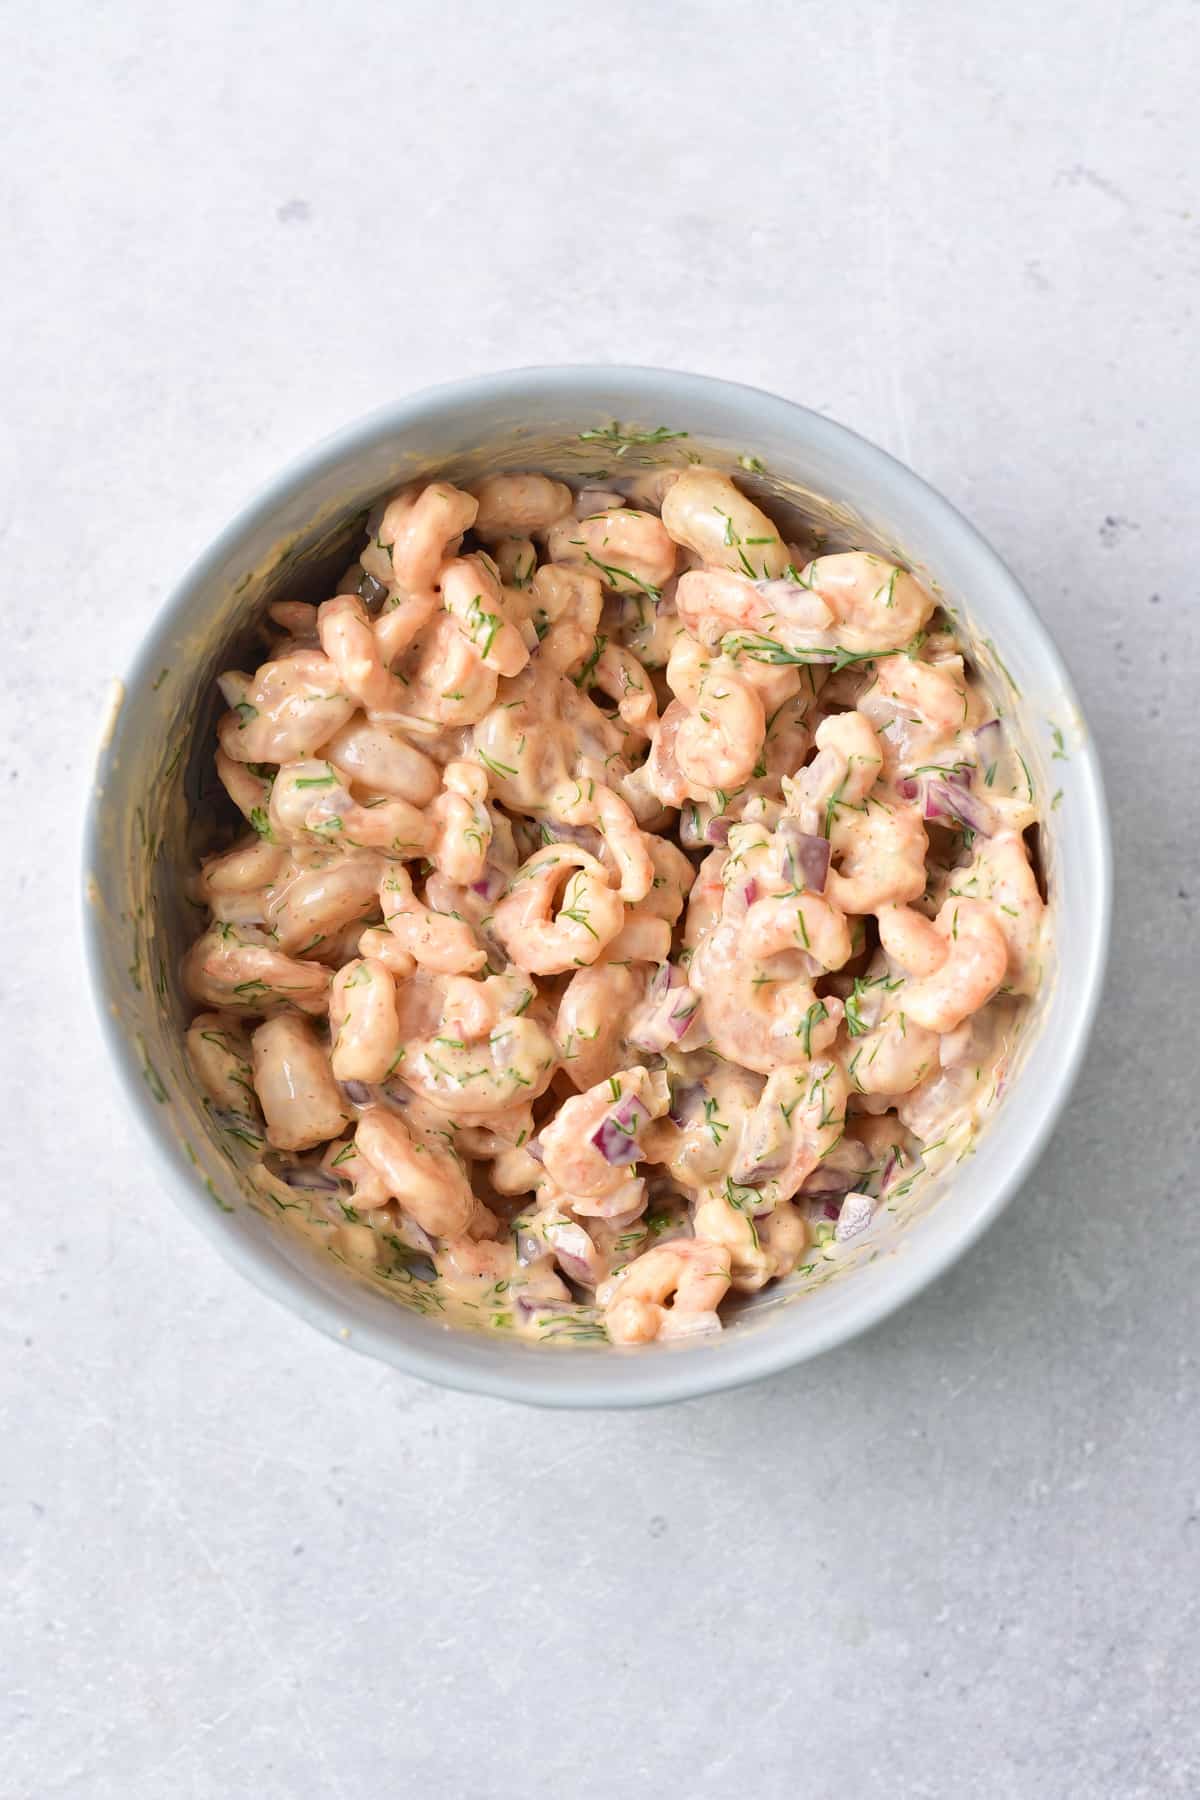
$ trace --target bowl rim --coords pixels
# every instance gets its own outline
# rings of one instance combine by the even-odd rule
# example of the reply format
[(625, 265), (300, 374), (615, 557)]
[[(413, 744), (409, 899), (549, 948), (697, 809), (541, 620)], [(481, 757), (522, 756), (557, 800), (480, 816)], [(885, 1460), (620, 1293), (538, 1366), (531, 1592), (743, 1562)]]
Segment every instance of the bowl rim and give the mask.
[(104, 972), (105, 919), (90, 899), (93, 872), (99, 866), (107, 771), (120, 740), (121, 722), (103, 738), (90, 777), (83, 840), (83, 943), (90, 988), (110, 1062), (152, 1146), (154, 1162), (176, 1201), (231, 1264), (260, 1290), (336, 1342), (442, 1387), (537, 1405), (585, 1409), (651, 1406), (736, 1388), (809, 1360), (870, 1330), (940, 1278), (983, 1234), (1015, 1196), (1049, 1141), (1079, 1075), (1101, 998), (1110, 944), (1113, 884), (1111, 834), (1099, 757), (1070, 673), (1047, 626), (1011, 570), (965, 515), (913, 470), (861, 434), (798, 403), (754, 386), (698, 373), (642, 365), (565, 364), (528, 366), (476, 375), (424, 388), (353, 420), (292, 459), (246, 503), (171, 588), (142, 638), (124, 675), (126, 693), (149, 679), (195, 588), (213, 577), (231, 552), (300, 488), (379, 439), (411, 430), (431, 414), (506, 400), (576, 400), (580, 386), (607, 386), (624, 407), (643, 398), (657, 407), (669, 386), (673, 408), (687, 409), (689, 395), (738, 404), (785, 433), (798, 427), (813, 454), (840, 449), (869, 460), (931, 521), (932, 534), (957, 544), (986, 571), (990, 587), (1003, 589), (1041, 664), (1058, 684), (1083, 728), (1072, 751), (1072, 806), (1079, 809), (1094, 901), (1079, 959), (1080, 1000), (1064, 1029), (1065, 1047), (1052, 1079), (1034, 1096), (1007, 1167), (985, 1195), (961, 1194), (952, 1213), (946, 1195), (938, 1204), (941, 1232), (906, 1256), (893, 1258), (886, 1283), (848, 1281), (840, 1312), (802, 1331), (786, 1329), (790, 1307), (711, 1358), (697, 1345), (645, 1358), (606, 1347), (602, 1352), (521, 1350), (521, 1364), (485, 1354), (458, 1358), (445, 1352), (473, 1339), (449, 1328), (443, 1341), (430, 1332), (427, 1344), (403, 1340), (370, 1320), (351, 1320), (332, 1293), (266, 1252), (257, 1238), (229, 1229), (194, 1172), (172, 1153), (129, 1036), (120, 1028)]

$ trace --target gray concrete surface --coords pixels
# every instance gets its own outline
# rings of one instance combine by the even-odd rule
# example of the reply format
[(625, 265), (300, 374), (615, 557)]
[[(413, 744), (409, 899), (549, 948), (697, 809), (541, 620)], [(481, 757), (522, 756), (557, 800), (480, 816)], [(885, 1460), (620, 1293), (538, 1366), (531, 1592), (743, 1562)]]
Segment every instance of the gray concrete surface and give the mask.
[[(4, 1238), (0, 1269), (1, 1794), (8, 1800), (576, 1797), (1157, 1796), (1200, 1792), (1195, 1696), (1200, 1463), (1197, 1446), (1196, 805), (1197, 9), (1181, 0), (1122, 5), (633, 4), (151, 5), (13, 2), (0, 17), (0, 142), (4, 181), (2, 572)], [(100, 703), (170, 584), (246, 495), (299, 447), (391, 395), (457, 373), (538, 360), (650, 361), (745, 378), (824, 409), (907, 458), (974, 518), (1030, 586), (1075, 670), (1108, 768), (1119, 848), (1116, 947), (1105, 1011), (1075, 1102), (1033, 1180), (989, 1238), (935, 1291), (862, 1343), (757, 1389), (643, 1416), (549, 1416), (430, 1390), (342, 1352), (254, 1294), (194, 1237), (144, 1171), (143, 1146), (107, 1082), (76, 955), (78, 818)]]

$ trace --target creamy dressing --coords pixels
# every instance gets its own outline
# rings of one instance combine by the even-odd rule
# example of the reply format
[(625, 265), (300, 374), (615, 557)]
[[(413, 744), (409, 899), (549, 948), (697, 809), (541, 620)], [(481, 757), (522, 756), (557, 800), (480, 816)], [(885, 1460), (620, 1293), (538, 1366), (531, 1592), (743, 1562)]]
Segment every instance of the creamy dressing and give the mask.
[(371, 514), (365, 549), (324, 604), (275, 603), (267, 662), (223, 675), (216, 769), (248, 832), (196, 872), (191, 891), (211, 920), (184, 960), (184, 984), (200, 1009), (187, 1034), (188, 1058), (220, 1126), (253, 1153), (253, 1184), (294, 1226), (417, 1311), (544, 1340), (627, 1343), (719, 1330), (725, 1301), (788, 1276), (812, 1277), (968, 1144), (999, 1092), (1044, 953), (1045, 909), (1023, 835), (1037, 821), (1031, 783), (934, 600), (905, 569), (859, 549), (806, 558), (718, 471), (693, 468), (581, 496), (543, 474), (496, 474), (466, 492), (441, 481), (405, 489)]

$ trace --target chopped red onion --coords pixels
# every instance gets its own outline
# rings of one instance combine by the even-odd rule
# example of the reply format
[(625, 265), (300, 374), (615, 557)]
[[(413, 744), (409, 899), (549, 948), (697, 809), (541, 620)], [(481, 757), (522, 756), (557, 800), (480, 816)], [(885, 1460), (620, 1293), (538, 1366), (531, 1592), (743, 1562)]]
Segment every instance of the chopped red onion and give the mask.
[(855, 1191), (846, 1195), (839, 1212), (834, 1234), (835, 1239), (842, 1242), (850, 1240), (864, 1232), (870, 1224), (873, 1216), (873, 1203), (869, 1196)]
[(343, 1095), (353, 1104), (359, 1106), (367, 1106), (371, 1100), (371, 1091), (369, 1085), (360, 1081), (347, 1081), (340, 1084)]
[(498, 898), (508, 884), (510, 877), (503, 871), (489, 864), (480, 879), (470, 884), (468, 890), (490, 902)]
[(970, 794), (965, 784), (956, 778), (926, 777), (925, 787), (924, 816), (928, 821), (949, 816), (964, 827), (982, 836), (990, 836), (992, 820), (985, 806)]
[(408, 1215), (402, 1215), (396, 1231), (404, 1243), (431, 1258), (436, 1254), (436, 1243), (427, 1231)]
[(664, 1312), (659, 1329), (659, 1339), (670, 1339), (690, 1337), (717, 1332), (723, 1329), (720, 1317), (716, 1311), (696, 1312), (681, 1312), (671, 1307)]
[(1004, 727), (999, 719), (993, 719), (978, 727), (975, 733), (976, 745), (980, 762), (986, 768), (997, 763), (1005, 748)]
[(732, 821), (723, 816), (716, 816), (709, 820), (704, 830), (704, 841), (716, 846), (727, 846)]
[(297, 1190), (330, 1193), (343, 1192), (343, 1184), (332, 1174), (311, 1163), (290, 1162), (271, 1152), (262, 1160), (269, 1173), (289, 1187)]
[(667, 1117), (678, 1127), (685, 1126), (698, 1109), (697, 1102), (703, 1097), (704, 1091), (703, 1085), (699, 1083), (687, 1083), (679, 1086), (673, 1090)]
[(607, 1113), (590, 1140), (609, 1164), (617, 1165), (636, 1162), (641, 1154), (635, 1135), (651, 1116), (636, 1095), (628, 1095)]
[(527, 1266), (545, 1256), (547, 1252), (546, 1245), (541, 1238), (532, 1232), (525, 1229), (519, 1229), (515, 1234), (515, 1244), (517, 1259), (522, 1266)]
[[(669, 972), (667, 985), (654, 986), (661, 983), (661, 971), (652, 984), (647, 1002), (637, 1010), (627, 1030), (627, 1041), (634, 1047), (651, 1052), (660, 1053), (679, 1044), (691, 1028), (700, 1006), (699, 996), (683, 982), (682, 972), (673, 965), (662, 965)], [(668, 985), (676, 980), (682, 985)]]
[(830, 861), (830, 846), (827, 838), (804, 831), (799, 820), (785, 815), (778, 822), (775, 833), (784, 846), (784, 873), (793, 883), (817, 894), (824, 893)]
[(758, 882), (752, 878), (745, 883), (743, 890), (743, 899), (747, 909), (754, 904), (758, 896)]
[(597, 1278), (597, 1261), (595, 1245), (585, 1229), (579, 1224), (566, 1221), (548, 1223), (545, 1227), (545, 1234), (561, 1267), (570, 1278), (586, 1285), (594, 1286)]

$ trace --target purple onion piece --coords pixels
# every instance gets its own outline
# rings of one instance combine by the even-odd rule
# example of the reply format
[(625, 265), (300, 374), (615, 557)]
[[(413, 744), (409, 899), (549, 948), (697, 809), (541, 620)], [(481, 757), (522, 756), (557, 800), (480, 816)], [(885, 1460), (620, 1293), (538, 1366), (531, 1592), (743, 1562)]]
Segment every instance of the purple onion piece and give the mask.
[(714, 817), (708, 821), (704, 833), (704, 840), (710, 844), (717, 846), (724, 846), (728, 843), (731, 821), (726, 817)]
[(625, 1098), (606, 1115), (590, 1140), (609, 1164), (615, 1165), (635, 1163), (641, 1154), (636, 1139), (636, 1133), (649, 1119), (650, 1114), (634, 1094)]
[(830, 860), (830, 845), (826, 838), (803, 831), (798, 820), (784, 816), (775, 829), (784, 844), (790, 861), (793, 880), (807, 890), (819, 894), (824, 893)]
[(357, 592), (368, 607), (378, 604), (383, 598), (387, 590), (384, 584), (373, 575), (365, 571), (358, 583)]
[(980, 763), (985, 769), (996, 764), (1004, 752), (1005, 746), (1004, 728), (1000, 720), (993, 719), (978, 727), (975, 733), (976, 746)]
[(834, 1233), (835, 1240), (843, 1242), (859, 1236), (870, 1225), (873, 1214), (873, 1203), (868, 1195), (852, 1191), (843, 1199)]
[(930, 821), (949, 816), (962, 826), (982, 836), (991, 836), (991, 818), (984, 806), (969, 793), (965, 785), (956, 780), (930, 777), (926, 779), (924, 817)]
[(754, 904), (758, 896), (758, 882), (752, 878), (745, 883), (743, 890), (743, 899), (747, 909)]
[(270, 1152), (263, 1160), (269, 1173), (289, 1187), (297, 1190), (330, 1193), (341, 1193), (344, 1185), (332, 1174), (316, 1165), (289, 1161)]
[(689, 989), (680, 990), (679, 995), (673, 997), (674, 1008), (669, 1015), (668, 1022), (674, 1037), (678, 1041), (686, 1035), (693, 1021), (700, 1004), (699, 997)]
[(669, 1119), (679, 1128), (687, 1124), (697, 1108), (696, 1102), (703, 1096), (704, 1090), (701, 1083), (685, 1083), (673, 1089), (668, 1114)]
[(515, 1244), (517, 1259), (522, 1266), (527, 1266), (543, 1257), (547, 1252), (546, 1245), (539, 1236), (523, 1228), (515, 1233)]
[(360, 1081), (347, 1081), (340, 1084), (341, 1090), (345, 1097), (353, 1104), (359, 1106), (367, 1106), (371, 1100), (371, 1091), (369, 1085)]

